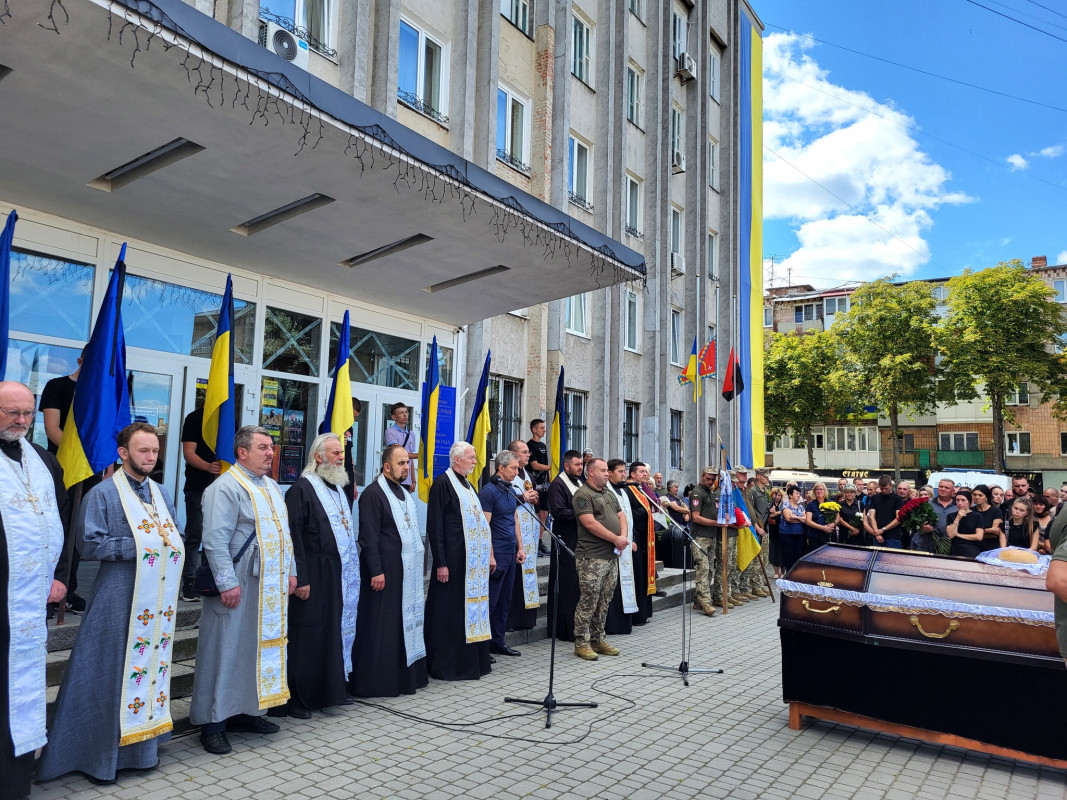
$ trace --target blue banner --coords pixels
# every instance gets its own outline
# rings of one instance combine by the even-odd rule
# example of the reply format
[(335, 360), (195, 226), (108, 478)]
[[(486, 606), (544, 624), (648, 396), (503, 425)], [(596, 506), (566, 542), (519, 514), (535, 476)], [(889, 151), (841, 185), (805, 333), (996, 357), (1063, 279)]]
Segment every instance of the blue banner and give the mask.
[(455, 440), (456, 388), (440, 384), (439, 389), (434, 456), (432, 473), (435, 478), (449, 468), (449, 452)]

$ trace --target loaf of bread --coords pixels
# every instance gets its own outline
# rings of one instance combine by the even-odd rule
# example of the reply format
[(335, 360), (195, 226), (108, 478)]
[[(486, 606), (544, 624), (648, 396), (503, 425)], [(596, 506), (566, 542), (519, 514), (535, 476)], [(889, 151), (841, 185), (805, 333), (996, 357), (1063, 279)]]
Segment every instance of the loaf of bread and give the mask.
[(1030, 550), (1016, 549), (1004, 549), (997, 555), (1000, 560), (1016, 563), (1029, 564), (1034, 564), (1038, 563), (1038, 559), (1037, 554)]

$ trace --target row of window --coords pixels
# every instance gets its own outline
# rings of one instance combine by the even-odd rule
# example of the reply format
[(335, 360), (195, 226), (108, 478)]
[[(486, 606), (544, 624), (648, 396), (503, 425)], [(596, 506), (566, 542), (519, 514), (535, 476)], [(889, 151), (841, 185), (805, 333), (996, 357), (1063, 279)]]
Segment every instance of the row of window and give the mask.
[[(878, 429), (873, 427), (838, 426), (812, 430), (813, 449), (831, 451), (876, 451), (880, 449)], [(938, 434), (938, 447), (939, 451), (962, 452), (979, 452), (979, 433), (965, 432), (943, 432)], [(1005, 451), (1007, 455), (1031, 455), (1031, 436), (1030, 432), (1005, 432)], [(775, 445), (781, 448), (806, 449), (805, 438), (800, 434), (767, 438), (768, 452), (773, 452)], [(908, 453), (915, 452), (915, 434), (902, 434), (901, 451)], [(1060, 432), (1061, 455), (1067, 455), (1067, 432)]]

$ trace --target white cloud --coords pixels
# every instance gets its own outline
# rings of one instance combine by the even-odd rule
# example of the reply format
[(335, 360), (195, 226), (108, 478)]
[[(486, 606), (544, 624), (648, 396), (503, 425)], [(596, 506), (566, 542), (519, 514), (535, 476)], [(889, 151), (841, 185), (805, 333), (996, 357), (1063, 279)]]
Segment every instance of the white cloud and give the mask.
[(1065, 151), (1065, 147), (1062, 145), (1056, 145), (1043, 148), (1039, 152), (1040, 155), (1047, 158), (1055, 158), (1063, 155)]
[(1030, 165), (1026, 158), (1019, 154), (1012, 154), (1005, 159), (1011, 167), (1013, 171), (1019, 171), (1024, 170)]
[(772, 34), (764, 39), (764, 141), (770, 152), (764, 154), (764, 217), (793, 221), (800, 248), (775, 267), (777, 284), (791, 268), (793, 282), (826, 285), (896, 273), (908, 275), (929, 260), (929, 249), (922, 233), (934, 223), (930, 214), (943, 205), (971, 202), (970, 196), (946, 189), (950, 174), (921, 150), (907, 128), (914, 120), (891, 104), (832, 83), (828, 74), (805, 51), (814, 46), (810, 40), (789, 34)]
[(1060, 252), (1056, 260), (1055, 264), (1059, 265), (1063, 264), (1067, 264), (1067, 250), (1063, 250), (1065, 251)]

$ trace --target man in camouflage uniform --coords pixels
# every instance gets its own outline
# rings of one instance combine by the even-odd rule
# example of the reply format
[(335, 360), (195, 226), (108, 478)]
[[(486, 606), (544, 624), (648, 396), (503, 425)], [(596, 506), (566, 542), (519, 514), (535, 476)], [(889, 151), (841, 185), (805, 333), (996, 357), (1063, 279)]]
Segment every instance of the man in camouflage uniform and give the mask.
[[(761, 553), (768, 553), (768, 538), (766, 533), (767, 521), (769, 516), (770, 500), (767, 488), (770, 484), (769, 469), (760, 468), (755, 470), (755, 478), (749, 482), (743, 493), (744, 499), (752, 519), (754, 531), (758, 537), (761, 545)], [(758, 556), (747, 567), (743, 574), (743, 580), (747, 581), (747, 593), (754, 597), (768, 597), (769, 593), (764, 572)]]
[(621, 652), (605, 640), (605, 621), (618, 579), (618, 558), (615, 551), (628, 547), (637, 548), (628, 540), (627, 521), (614, 491), (608, 489), (608, 469), (604, 459), (593, 458), (586, 465), (586, 481), (572, 497), (572, 506), (577, 522), (576, 566), (580, 595), (574, 619), (575, 655), (586, 660), (598, 660), (598, 654), (614, 656)]
[[(690, 491), (691, 530), (694, 540), (691, 544), (695, 575), (694, 584), (694, 608), (711, 617), (717, 610), (713, 607), (721, 604), (721, 539), (717, 521), (719, 494), (716, 484), (717, 470), (710, 466), (703, 470), (698, 484)], [(727, 538), (733, 545), (734, 558), (736, 559), (736, 530), (733, 538)], [(735, 603), (729, 602), (729, 607), (735, 607)]]

